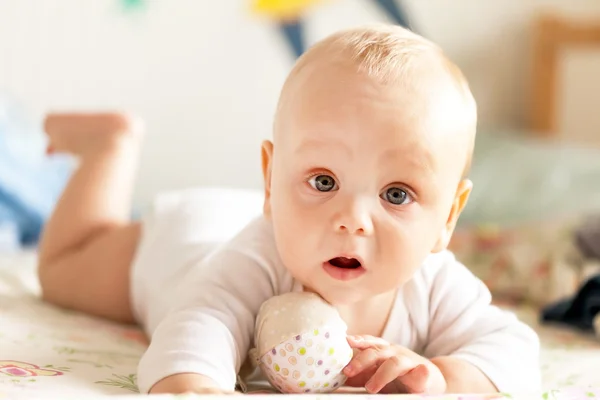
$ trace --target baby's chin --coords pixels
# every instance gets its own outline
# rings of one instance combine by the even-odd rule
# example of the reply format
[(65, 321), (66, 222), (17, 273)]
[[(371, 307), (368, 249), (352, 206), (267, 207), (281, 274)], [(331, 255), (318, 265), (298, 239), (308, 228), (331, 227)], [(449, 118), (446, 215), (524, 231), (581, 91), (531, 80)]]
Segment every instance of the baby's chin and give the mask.
[(302, 285), (302, 291), (314, 293), (320, 296), (326, 301), (332, 305), (338, 307), (342, 307), (351, 306), (363, 302), (371, 300), (381, 295), (388, 294), (398, 288), (396, 287), (384, 287), (380, 285), (374, 287), (374, 282), (359, 278), (353, 281), (336, 281), (321, 271), (313, 271), (308, 277), (306, 273), (295, 274), (293, 270), (288, 270), (294, 279)]
[(350, 287), (346, 288), (333, 287), (329, 287), (322, 285), (316, 289), (304, 283), (303, 288), (304, 291), (317, 294), (330, 304), (337, 307), (341, 307), (350, 306), (366, 300), (372, 297), (372, 295), (360, 292), (354, 288)]

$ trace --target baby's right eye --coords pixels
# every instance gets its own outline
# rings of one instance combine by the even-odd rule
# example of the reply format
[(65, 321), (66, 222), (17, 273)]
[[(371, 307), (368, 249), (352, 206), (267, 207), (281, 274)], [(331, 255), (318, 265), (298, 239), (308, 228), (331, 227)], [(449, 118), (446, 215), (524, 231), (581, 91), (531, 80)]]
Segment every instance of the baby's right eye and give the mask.
[(316, 175), (309, 179), (308, 182), (314, 189), (323, 192), (329, 192), (337, 189), (337, 185), (334, 178), (328, 175), (320, 174), (321, 175)]

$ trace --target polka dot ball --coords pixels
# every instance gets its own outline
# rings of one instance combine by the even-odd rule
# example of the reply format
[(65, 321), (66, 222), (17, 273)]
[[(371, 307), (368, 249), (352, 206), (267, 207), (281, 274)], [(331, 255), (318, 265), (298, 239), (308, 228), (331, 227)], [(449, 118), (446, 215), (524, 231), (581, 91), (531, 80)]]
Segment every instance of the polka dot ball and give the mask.
[(353, 352), (347, 342), (345, 332), (338, 332), (323, 328), (313, 330), (290, 338), (269, 351), (261, 358), (260, 367), (267, 378), (275, 388), (284, 393), (326, 393), (334, 391), (345, 383), (346, 378), (341, 371), (349, 362), (352, 358)]

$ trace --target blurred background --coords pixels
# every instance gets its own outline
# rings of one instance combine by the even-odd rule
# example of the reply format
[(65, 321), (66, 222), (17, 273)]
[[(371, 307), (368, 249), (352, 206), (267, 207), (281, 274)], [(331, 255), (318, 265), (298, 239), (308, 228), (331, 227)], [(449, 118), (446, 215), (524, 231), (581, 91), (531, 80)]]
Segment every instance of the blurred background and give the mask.
[[(135, 194), (136, 211), (144, 210), (158, 193), (195, 186), (222, 186), (261, 189), (260, 141), (271, 136), (271, 123), (280, 88), (296, 57), (304, 48), (336, 30), (358, 24), (380, 21), (403, 24), (439, 44), (466, 74), (479, 106), (479, 135), (473, 179), (476, 189), (461, 224), (499, 223), (506, 224), (595, 209), (600, 203), (597, 187), (600, 178), (600, 130), (600, 41), (599, 37), (600, 2), (596, 0), (456, 0), (182, 0), (46, 0), (42, 2), (9, 0), (0, 1), (0, 161), (0, 219), (32, 223), (31, 241), (35, 242), (35, 230), (50, 210), (70, 169), (64, 160), (44, 158), (45, 140), (40, 128), (43, 115), (50, 111), (120, 109), (134, 112), (146, 120), (147, 132)], [(585, 26), (589, 31), (571, 33)]]
[[(45, 113), (53, 111), (125, 110), (141, 116), (146, 122), (147, 134), (135, 191), (135, 215), (144, 211), (159, 193), (201, 186), (232, 187), (261, 190), (260, 142), (271, 137), (271, 125), (280, 87), (298, 55), (316, 41), (341, 28), (378, 21), (404, 25), (439, 44), (465, 73), (479, 106), (479, 128), (471, 177), (475, 187), (451, 244), (452, 251), (490, 288), (497, 301), (534, 306), (529, 320), (533, 327), (540, 320), (562, 323), (600, 336), (600, 205), (600, 0), (70, 0), (0, 0), (0, 252), (35, 248), (44, 224), (73, 167), (72, 159), (45, 156), (45, 138), (40, 126)], [(564, 359), (563, 345), (581, 340), (561, 333), (543, 341), (550, 361), (544, 366), (545, 381), (564, 385), (597, 382), (598, 341)]]

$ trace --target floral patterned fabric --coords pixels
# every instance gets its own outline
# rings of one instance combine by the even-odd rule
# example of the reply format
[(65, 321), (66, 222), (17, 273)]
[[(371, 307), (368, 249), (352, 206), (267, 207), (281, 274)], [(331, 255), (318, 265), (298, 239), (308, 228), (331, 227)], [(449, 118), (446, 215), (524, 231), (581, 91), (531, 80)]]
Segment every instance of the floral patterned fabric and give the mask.
[[(144, 335), (135, 327), (120, 325), (76, 313), (61, 310), (41, 302), (34, 268), (35, 257), (32, 253), (0, 257), (0, 399), (127, 399), (140, 397), (136, 385), (136, 371), (137, 363), (147, 344)], [(600, 398), (600, 375), (597, 371), (600, 358), (600, 340), (563, 327), (539, 326), (536, 308), (504, 303), (503, 307), (514, 308), (519, 316), (539, 332), (543, 345), (541, 358), (545, 392), (537, 394), (492, 394), (488, 396), (439, 396), (430, 398), (453, 400), (463, 399), (536, 398), (547, 400), (573, 398)], [(159, 396), (171, 400), (184, 398), (200, 400), (200, 396)], [(373, 396), (352, 394), (351, 399), (364, 400)], [(421, 396), (396, 396), (402, 399), (420, 400)], [(303, 398), (339, 397), (343, 394), (324, 396), (303, 396)]]
[(573, 296), (591, 275), (600, 273), (600, 264), (591, 260), (586, 260), (579, 251), (574, 241), (574, 230), (579, 226), (580, 220), (576, 218), (545, 222), (535, 222), (519, 225), (503, 226), (489, 225), (464, 227), (457, 230), (450, 245), (457, 258), (463, 263), (477, 276), (484, 281), (494, 296), (499, 299), (529, 303), (539, 308), (559, 300)]

